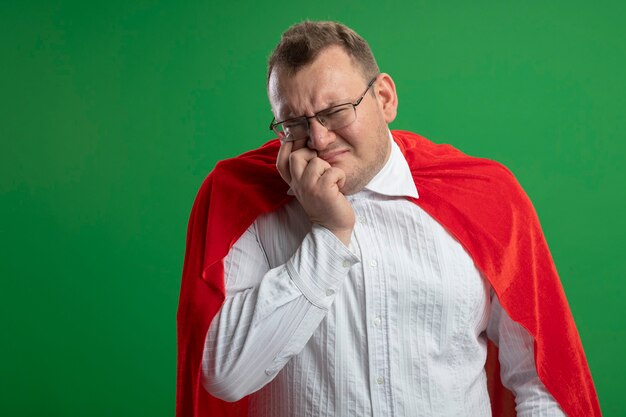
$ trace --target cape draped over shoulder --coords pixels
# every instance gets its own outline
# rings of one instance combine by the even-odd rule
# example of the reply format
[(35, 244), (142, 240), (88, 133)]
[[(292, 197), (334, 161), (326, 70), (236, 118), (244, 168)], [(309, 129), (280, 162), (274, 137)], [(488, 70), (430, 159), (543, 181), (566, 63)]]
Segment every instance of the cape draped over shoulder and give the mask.
[[(554, 264), (533, 206), (513, 175), (502, 165), (490, 160), (471, 157), (448, 145), (437, 145), (418, 135), (404, 131), (392, 131), (392, 135), (406, 158), (420, 197), (410, 200), (425, 210), (462, 244), (493, 288), (502, 306), (512, 319), (522, 325), (534, 337), (536, 369), (540, 379), (569, 417), (601, 416), (596, 393), (580, 339)], [(280, 143), (274, 139), (257, 149), (218, 163), (202, 184), (193, 205), (188, 226), (186, 248), (177, 318), (178, 354), (176, 411), (178, 417), (247, 416), (247, 397), (231, 404), (214, 398), (201, 385), (202, 356), (208, 327), (225, 299), (224, 267), (223, 260), (230, 248), (258, 216), (281, 207), (293, 197), (287, 195), (288, 186), (276, 171), (275, 162)], [(496, 346), (490, 342), (486, 366), (493, 416), (515, 416), (515, 404), (511, 393), (500, 384)]]

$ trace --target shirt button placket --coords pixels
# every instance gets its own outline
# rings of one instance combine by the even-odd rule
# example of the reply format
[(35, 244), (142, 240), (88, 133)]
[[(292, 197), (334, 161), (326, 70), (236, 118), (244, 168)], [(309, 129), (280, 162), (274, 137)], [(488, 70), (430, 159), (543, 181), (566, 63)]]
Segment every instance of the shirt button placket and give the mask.
[[(371, 383), (379, 388), (377, 393), (372, 393), (372, 404), (375, 410), (374, 415), (388, 415), (388, 402), (386, 384), (385, 356), (383, 352), (386, 350), (384, 329), (382, 325), (382, 302), (380, 298), (382, 293), (381, 280), (379, 276), (382, 266), (375, 257), (383, 248), (379, 247), (379, 242), (368, 240), (372, 243), (361, 248), (362, 262), (362, 270), (367, 293), (366, 301), (371, 307), (368, 322), (374, 331), (368, 333), (368, 340), (370, 359), (369, 367), (372, 378)], [(363, 214), (356, 211), (356, 220), (360, 231), (371, 238), (368, 228), (370, 224), (376, 228), (376, 223)]]

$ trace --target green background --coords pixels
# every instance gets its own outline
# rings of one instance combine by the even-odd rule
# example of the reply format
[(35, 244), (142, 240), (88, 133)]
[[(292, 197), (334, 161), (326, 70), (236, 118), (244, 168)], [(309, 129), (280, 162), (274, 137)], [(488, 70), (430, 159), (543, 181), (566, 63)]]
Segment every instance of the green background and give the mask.
[(188, 214), (198, 186), (217, 160), (238, 154), (271, 139), (267, 126), (271, 116), (264, 89), (266, 58), (286, 27), (303, 19), (336, 19), (353, 27), (369, 41), (383, 71), (393, 75), (400, 96), (399, 116), (391, 128), (412, 130), (441, 143), (451, 143), (470, 154), (500, 160), (514, 172), (533, 201), (541, 219), (579, 329), (605, 415), (624, 415), (625, 360), (624, 207), (626, 28), (623, 2), (412, 1), (373, 3), (322, 0), (313, 2), (46, 1), (42, 3), (3, 1), (0, 6), (0, 175), (2, 256), (0, 264), (0, 414), (8, 416), (169, 416), (174, 414), (175, 376), (175, 320)]

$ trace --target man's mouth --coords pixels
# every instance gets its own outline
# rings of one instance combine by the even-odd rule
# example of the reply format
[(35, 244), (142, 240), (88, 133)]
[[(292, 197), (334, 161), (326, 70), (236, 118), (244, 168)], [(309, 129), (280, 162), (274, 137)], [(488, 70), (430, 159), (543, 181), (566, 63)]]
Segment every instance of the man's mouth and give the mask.
[(338, 150), (334, 151), (326, 152), (322, 154), (317, 156), (324, 160), (330, 164), (332, 164), (339, 161), (345, 154), (347, 154), (348, 150)]

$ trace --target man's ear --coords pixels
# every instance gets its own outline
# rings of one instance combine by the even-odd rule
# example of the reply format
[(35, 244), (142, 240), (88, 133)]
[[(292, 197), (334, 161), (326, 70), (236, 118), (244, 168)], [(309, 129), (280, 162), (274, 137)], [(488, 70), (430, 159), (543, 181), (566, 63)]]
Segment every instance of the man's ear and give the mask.
[(389, 124), (395, 119), (397, 114), (398, 100), (394, 81), (388, 73), (381, 73), (378, 77), (378, 79), (374, 85), (375, 90), (378, 102), (384, 117), (385, 122)]

